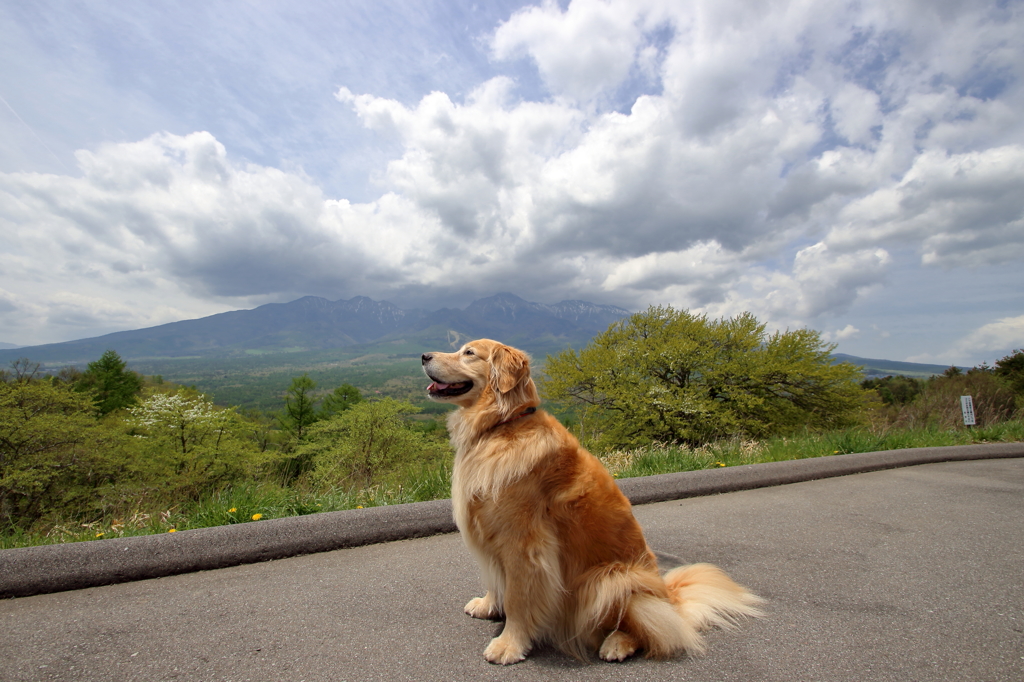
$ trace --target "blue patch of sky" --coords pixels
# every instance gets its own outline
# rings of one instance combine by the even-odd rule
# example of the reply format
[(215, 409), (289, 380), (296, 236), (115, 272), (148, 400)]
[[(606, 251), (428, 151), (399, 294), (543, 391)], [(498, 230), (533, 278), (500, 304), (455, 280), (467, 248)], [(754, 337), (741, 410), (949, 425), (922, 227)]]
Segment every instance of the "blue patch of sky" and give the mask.
[(645, 39), (638, 50), (643, 50), (649, 47), (655, 48), (657, 55), (649, 71), (643, 68), (635, 60), (627, 78), (619, 87), (611, 98), (611, 109), (623, 114), (628, 114), (638, 98), (644, 95), (659, 95), (663, 93), (663, 84), (660, 77), (662, 66), (668, 50), (676, 34), (674, 26), (669, 22), (665, 22), (644, 35)]
[(813, 65), (814, 59), (814, 51), (806, 37), (801, 35), (794, 40), (799, 47), (782, 60), (775, 76), (775, 80), (769, 88), (766, 94), (771, 97), (778, 97), (783, 95), (791, 89), (797, 76), (807, 73)]
[(810, 147), (807, 153), (807, 159), (813, 159), (817, 158), (826, 152), (842, 146), (851, 146), (849, 141), (844, 138), (836, 131), (829, 100), (826, 100), (822, 106), (825, 114), (822, 120), (821, 135), (815, 144)]
[(986, 101), (997, 98), (1005, 91), (1014, 80), (1011, 69), (1007, 66), (992, 68), (987, 68), (979, 65), (968, 74), (963, 83), (956, 90), (961, 97), (971, 97)]
[(901, 45), (907, 38), (895, 31), (885, 31), (879, 32), (872, 29), (859, 29), (854, 32), (852, 37), (831, 56), (831, 60), (841, 69), (847, 80), (878, 94), (880, 98), (880, 108), (883, 113), (888, 113), (897, 107), (897, 103), (890, 101), (886, 80), (889, 68), (900, 60), (901, 54)]
[[(802, 35), (793, 40), (798, 47), (782, 59), (772, 84), (765, 93), (768, 97), (777, 98), (785, 95), (792, 87), (797, 77), (807, 73), (813, 65), (815, 56), (814, 51), (806, 37)], [(841, 138), (836, 134), (829, 117), (823, 137), (809, 150), (806, 159), (814, 159), (823, 152), (834, 148), (842, 143)], [(804, 160), (797, 161), (787, 161), (780, 166), (779, 177), (786, 178), (791, 171), (801, 166)]]
[[(376, 2), (231, 3), (60, 5), (20, 3), (0, 9), (0, 24), (35, 53), (37, 64), (5, 72), (4, 96), (18, 108), (27, 107), (26, 119), (38, 122), (43, 139), (61, 138), (59, 153), (109, 142), (135, 141), (162, 129), (179, 135), (204, 129), (214, 134), (236, 160), (283, 168), (302, 168), (331, 194), (359, 201), (379, 197), (380, 190), (368, 177), (382, 174), (386, 161), (401, 154), (400, 143), (367, 133), (349, 106), (333, 98), (338, 88), (395, 99), (411, 107), (432, 90), (444, 91), (458, 102), (487, 79), (503, 73), (514, 77), (519, 95), (534, 100), (544, 90), (530, 64), (492, 62), (488, 42), (495, 28), (526, 3), (521, 0), (475, 3), (464, 0), (430, 0), (415, 4), (383, 0)], [(78, 83), (81, 89), (69, 90), (67, 83)], [(55, 112), (49, 121), (41, 112)]]
[[(914, 131), (914, 136), (915, 142), (922, 142), (926, 140), (932, 130), (936, 126), (936, 122), (929, 117), (919, 126)], [(915, 147), (919, 152), (923, 149), (922, 145), (916, 143)]]

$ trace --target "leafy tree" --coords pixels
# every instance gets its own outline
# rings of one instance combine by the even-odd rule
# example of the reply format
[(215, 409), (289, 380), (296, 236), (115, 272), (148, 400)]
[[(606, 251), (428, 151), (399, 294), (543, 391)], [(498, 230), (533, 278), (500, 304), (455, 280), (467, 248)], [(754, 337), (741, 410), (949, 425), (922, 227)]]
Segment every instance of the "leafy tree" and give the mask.
[(249, 408), (241, 411), (246, 425), (246, 429), (249, 437), (261, 453), (278, 446), (278, 439), (274, 437), (282, 433), (274, 428), (276, 421), (274, 417), (256, 409)]
[(297, 450), (297, 454), (312, 461), (311, 479), (320, 487), (346, 483), (363, 485), (411, 465), (439, 460), (450, 455), (451, 451), (447, 443), (411, 429), (404, 417), (420, 410), (408, 402), (387, 398), (377, 401), (364, 401), (310, 427), (305, 441)]
[(1019, 396), (1024, 396), (1024, 350), (1018, 349), (1012, 353), (996, 361), (994, 371), (996, 375), (1001, 377), (1008, 382), (1012, 390)]
[(23, 372), (0, 382), (0, 518), (9, 525), (37, 516), (83, 456), (82, 445), (88, 438), (90, 429), (95, 427), (94, 408), (89, 397), (73, 391), (69, 386), (50, 381), (32, 380)]
[(911, 377), (896, 375), (878, 378), (866, 379), (860, 384), (863, 388), (876, 391), (886, 405), (904, 405), (912, 402), (915, 397), (921, 393), (923, 382)]
[(319, 419), (314, 400), (311, 394), (316, 387), (316, 382), (306, 374), (293, 378), (285, 398), (285, 412), (280, 418), (282, 426), (301, 441), (307, 428)]
[(94, 392), (97, 407), (101, 416), (119, 409), (130, 407), (137, 404), (137, 395), (143, 387), (143, 378), (136, 373), (127, 369), (126, 363), (114, 350), (108, 350), (96, 361), (88, 364), (87, 369), (78, 384), (80, 390)]
[(31, 381), (35, 379), (40, 367), (40, 363), (35, 363), (27, 358), (23, 357), (10, 362), (10, 370), (4, 370), (0, 371), (0, 381), (7, 382), (11, 381), (16, 382), (20, 382)]
[(136, 424), (140, 427), (170, 435), (176, 451), (183, 455), (187, 455), (198, 447), (209, 444), (211, 440), (216, 441), (213, 445), (215, 450), (223, 436), (228, 419), (233, 410), (219, 410), (202, 395), (182, 393), (155, 393), (141, 405), (129, 410)]
[(145, 459), (150, 460), (136, 466), (139, 474), (159, 486), (193, 497), (249, 473), (267, 459), (254, 444), (248, 433), (249, 426), (234, 408), (219, 409), (203, 395), (185, 389), (174, 393), (155, 393), (137, 407), (130, 408), (131, 424), (143, 439), (149, 450)]
[(346, 383), (338, 387), (330, 394), (326, 396), (321, 404), (321, 418), (327, 418), (350, 408), (356, 404), (361, 402), (363, 398), (358, 388)]
[(62, 367), (53, 377), (55, 381), (70, 385), (77, 385), (82, 379), (83, 373), (79, 368), (72, 365)]
[(850, 424), (861, 403), (862, 390), (856, 385), (860, 370), (849, 363), (833, 364), (830, 353), (834, 346), (824, 343), (816, 331), (805, 329), (770, 334), (749, 312), (730, 319), (716, 320), (667, 307), (653, 307), (612, 325), (580, 352), (569, 349), (548, 359), (542, 388), (549, 399), (571, 402), (586, 419), (597, 418), (600, 434), (597, 447), (630, 447), (657, 442), (699, 444), (735, 434), (762, 437), (804, 426), (830, 428)]

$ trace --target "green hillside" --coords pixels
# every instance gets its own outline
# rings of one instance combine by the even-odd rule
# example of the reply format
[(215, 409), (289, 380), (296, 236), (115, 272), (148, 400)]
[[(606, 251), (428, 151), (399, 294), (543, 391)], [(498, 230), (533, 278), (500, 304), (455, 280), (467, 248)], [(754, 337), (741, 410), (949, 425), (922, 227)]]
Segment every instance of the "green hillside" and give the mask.
[[(875, 377), (891, 375), (898, 375), (919, 378), (924, 378), (941, 374), (948, 369), (949, 365), (942, 365), (864, 358), (841, 353), (834, 353), (833, 357), (836, 362), (846, 362), (863, 367), (865, 377)], [(960, 367), (961, 370), (966, 371), (967, 367)]]

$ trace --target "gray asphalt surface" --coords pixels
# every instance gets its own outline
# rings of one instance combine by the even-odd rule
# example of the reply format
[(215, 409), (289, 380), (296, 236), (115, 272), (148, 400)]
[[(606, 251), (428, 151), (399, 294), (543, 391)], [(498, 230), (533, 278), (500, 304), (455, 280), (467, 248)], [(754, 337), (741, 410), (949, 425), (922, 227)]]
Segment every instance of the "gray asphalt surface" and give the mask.
[(715, 562), (769, 601), (769, 616), (732, 631), (712, 631), (708, 655), (662, 662), (640, 659), (618, 664), (579, 664), (547, 648), (536, 651), (523, 663), (504, 669), (487, 664), (480, 653), (501, 625), (464, 617), (460, 607), (479, 591), (475, 565), (456, 534), (371, 545), (203, 572), (0, 601), (0, 680), (645, 680), (1024, 680), (1024, 458), (938, 463), (639, 506), (634, 509), (654, 550), (681, 560)]

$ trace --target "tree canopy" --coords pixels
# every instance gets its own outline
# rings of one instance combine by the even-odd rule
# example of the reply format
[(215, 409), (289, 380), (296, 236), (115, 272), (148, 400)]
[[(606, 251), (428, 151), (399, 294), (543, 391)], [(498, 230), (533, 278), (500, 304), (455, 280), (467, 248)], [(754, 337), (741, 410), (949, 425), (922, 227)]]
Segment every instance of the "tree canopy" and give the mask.
[(89, 397), (73, 390), (66, 384), (16, 375), (15, 381), (0, 381), (0, 524), (12, 524), (15, 519), (38, 513), (43, 497), (53, 492), (63, 474), (83, 457), (81, 446), (95, 422), (93, 405)]
[(439, 461), (450, 455), (450, 448), (447, 443), (410, 428), (404, 417), (420, 410), (407, 402), (385, 398), (378, 401), (361, 401), (351, 408), (316, 423), (309, 428), (305, 442), (298, 447), (298, 456), (310, 459), (313, 465), (312, 478), (317, 485), (367, 484), (400, 468), (432, 461)]
[(143, 386), (143, 379), (136, 373), (127, 369), (126, 363), (114, 350), (108, 350), (97, 361), (89, 363), (86, 371), (82, 374), (78, 384), (80, 390), (94, 392), (96, 405), (100, 414), (104, 415), (118, 409), (131, 407), (137, 404), (137, 396)]
[(321, 404), (321, 414), (322, 418), (326, 418), (349, 409), (358, 403), (362, 402), (363, 398), (358, 388), (347, 383), (339, 386), (331, 393), (324, 398)]
[(996, 361), (994, 371), (999, 376), (1008, 382), (1013, 391), (1019, 395), (1024, 395), (1024, 350), (1018, 349), (1012, 353)]
[(313, 392), (318, 384), (306, 374), (293, 378), (285, 397), (285, 410), (280, 419), (282, 426), (298, 440), (302, 439), (308, 427), (319, 420), (320, 416), (316, 410)]
[(614, 324), (579, 352), (569, 349), (548, 359), (542, 389), (548, 399), (569, 402), (595, 427), (599, 447), (633, 447), (654, 442), (700, 444), (731, 435), (762, 437), (805, 426), (827, 428), (850, 424), (861, 403), (860, 369), (848, 363), (833, 364), (830, 353), (835, 347), (822, 341), (818, 332), (806, 328), (768, 334), (763, 323), (747, 312), (733, 318), (714, 319), (667, 307), (652, 307)]

